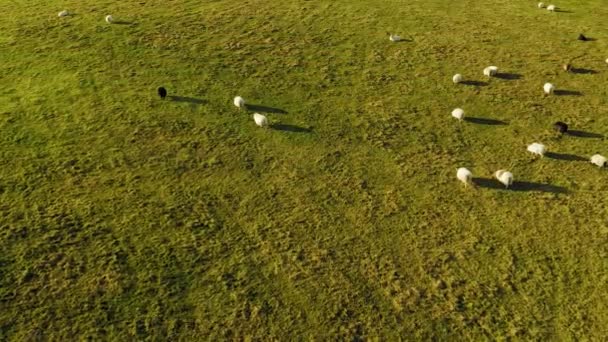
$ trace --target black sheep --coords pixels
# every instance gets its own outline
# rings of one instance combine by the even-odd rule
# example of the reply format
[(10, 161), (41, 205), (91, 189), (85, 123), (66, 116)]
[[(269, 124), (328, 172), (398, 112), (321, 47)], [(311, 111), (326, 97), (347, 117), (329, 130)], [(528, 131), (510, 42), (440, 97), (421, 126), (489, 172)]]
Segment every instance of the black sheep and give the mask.
[(581, 33), (581, 35), (580, 33), (577, 39), (580, 41), (588, 41), (588, 38), (586, 37)]
[(165, 98), (167, 95), (167, 90), (163, 87), (159, 87), (158, 90), (158, 95), (159, 95), (161, 99), (165, 99)]
[(555, 123), (554, 122), (553, 128), (558, 132), (561, 134), (566, 133), (568, 130), (568, 126), (566, 123), (559, 121)]

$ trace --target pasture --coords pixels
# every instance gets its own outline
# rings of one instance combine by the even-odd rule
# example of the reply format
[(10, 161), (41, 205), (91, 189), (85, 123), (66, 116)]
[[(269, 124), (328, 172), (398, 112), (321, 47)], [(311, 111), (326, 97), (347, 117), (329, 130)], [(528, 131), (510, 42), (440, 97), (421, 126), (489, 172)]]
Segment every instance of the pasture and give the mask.
[[(288, 0), (208, 1), (13, 0), (0, 2), (0, 130), (0, 341), (114, 340), (118, 341), (275, 340), (600, 340), (608, 335), (608, 170), (590, 164), (589, 157), (597, 152), (608, 156), (608, 10), (603, 0), (559, 0), (555, 14), (537, 7), (534, 1), (411, 0), (407, 1)], [(507, 190), (492, 177), (499, 168), (513, 172), (514, 187)], [(477, 187), (466, 187), (455, 178), (459, 166), (472, 170)], [(549, 152), (541, 159), (525, 151), (533, 141), (545, 144)], [(566, 121), (573, 132), (559, 137), (551, 127), (555, 121)], [(272, 127), (260, 129), (251, 118), (255, 111), (267, 116)], [(247, 100), (250, 110), (240, 110), (231, 103), (238, 94)], [(498, 65), (501, 77), (485, 78), (483, 68)], [(449, 114), (455, 108), (464, 108), (468, 119), (460, 122)], [(557, 94), (542, 96), (545, 82), (554, 83)], [(469, 84), (452, 84), (455, 73), (462, 74)], [(161, 85), (169, 91), (164, 101), (155, 93)], [(387, 32), (403, 36), (402, 42), (390, 42)], [(573, 72), (563, 72), (561, 65), (572, 61)], [(58, 18), (61, 9), (73, 14)], [(591, 40), (577, 41), (580, 32)], [(114, 23), (103, 20), (111, 13)]]

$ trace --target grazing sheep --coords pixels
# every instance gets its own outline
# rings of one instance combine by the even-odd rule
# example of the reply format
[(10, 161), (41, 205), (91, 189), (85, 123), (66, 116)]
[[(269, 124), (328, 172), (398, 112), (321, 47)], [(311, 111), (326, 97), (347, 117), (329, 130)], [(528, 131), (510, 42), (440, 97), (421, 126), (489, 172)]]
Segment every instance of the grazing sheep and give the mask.
[(562, 67), (564, 71), (569, 72), (572, 70), (572, 65), (568, 63), (567, 64), (563, 64)]
[(538, 143), (532, 143), (534, 144), (530, 144), (527, 148), (528, 151), (534, 154), (538, 155), (542, 158), (544, 155), (546, 151), (546, 149), (545, 145)]
[(605, 157), (599, 154), (596, 154), (592, 156), (590, 160), (592, 164), (596, 165), (600, 167), (606, 167), (608, 164), (608, 159)]
[(239, 108), (244, 108), (246, 105), (245, 101), (242, 97), (238, 96), (237, 95), (234, 99), (234, 105)]
[(500, 183), (504, 184), (507, 189), (513, 182), (513, 175), (512, 173), (505, 170), (500, 170), (496, 171), (495, 176), (498, 180)]
[(58, 13), (58, 17), (65, 17), (70, 15), (70, 13), (66, 10), (64, 10)]
[(490, 77), (495, 76), (498, 72), (498, 67), (494, 66), (488, 66), (490, 67), (486, 67), (483, 71), (483, 74), (486, 76)]
[(588, 38), (581, 33), (578, 37), (577, 40), (582, 41), (588, 41)]
[(553, 84), (549, 83), (545, 83), (543, 87), (544, 91), (545, 94), (549, 95), (553, 94), (554, 90), (555, 90), (555, 86)]
[(387, 33), (389, 36), (389, 40), (393, 42), (397, 42), (401, 41), (402, 38), (398, 35), (394, 35), (390, 33), (387, 32)]
[(253, 118), (256, 124), (261, 127), (267, 127), (269, 123), (267, 117), (263, 115), (257, 113), (253, 113)]
[(554, 5), (548, 5), (547, 8), (548, 11), (554, 12), (556, 8), (556, 6)]
[(108, 23), (113, 23), (114, 20), (112, 15), (108, 15), (105, 17), (105, 21)]
[(538, 4), (538, 8), (543, 9), (541, 8), (545, 8), (545, 4), (543, 2), (539, 2)]
[(561, 134), (563, 134), (567, 132), (568, 130), (568, 126), (566, 123), (559, 121), (555, 123), (554, 122), (553, 128), (558, 132)]
[(462, 120), (464, 119), (465, 115), (465, 114), (464, 110), (460, 108), (457, 108), (453, 110), (451, 114), (453, 117), (461, 121)]
[(607, 63), (608, 63), (608, 58), (604, 61)]
[(167, 95), (167, 90), (163, 87), (159, 87), (157, 92), (161, 99), (165, 99), (165, 98)]
[(462, 82), (463, 80), (463, 76), (460, 74), (455, 74), (453, 77), (453, 83), (457, 84)]
[(462, 167), (457, 170), (457, 175), (456, 175), (459, 180), (465, 184), (465, 186), (472, 185), (473, 183), (472, 184), (473, 175), (471, 171), (466, 168)]

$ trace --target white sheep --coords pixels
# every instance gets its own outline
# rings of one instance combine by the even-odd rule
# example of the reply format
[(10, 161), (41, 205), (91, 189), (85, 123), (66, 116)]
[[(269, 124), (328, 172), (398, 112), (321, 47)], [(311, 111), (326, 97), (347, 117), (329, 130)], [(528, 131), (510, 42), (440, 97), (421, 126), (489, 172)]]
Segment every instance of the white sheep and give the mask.
[(113, 23), (114, 20), (112, 15), (108, 15), (105, 17), (105, 21), (108, 23)]
[(553, 93), (555, 89), (555, 86), (553, 84), (549, 83), (545, 83), (543, 87), (544, 93), (548, 95), (554, 94)]
[(500, 170), (496, 171), (495, 176), (498, 180), (500, 182), (505, 185), (506, 189), (507, 188), (513, 183), (513, 175), (512, 173), (505, 170)]
[(490, 77), (495, 76), (498, 72), (498, 67), (494, 66), (488, 66), (490, 67), (486, 67), (483, 71), (483, 74), (486, 76)]
[(556, 8), (556, 6), (554, 5), (548, 5), (547, 8), (548, 11), (554, 12)]
[(401, 41), (402, 38), (398, 35), (394, 35), (389, 33), (389, 40), (393, 42), (397, 42)]
[(545, 4), (543, 2), (539, 2), (538, 4), (538, 8), (542, 8), (541, 9), (545, 7)]
[(234, 99), (234, 105), (239, 108), (244, 108), (246, 105), (245, 100), (240, 96), (236, 96)]
[(459, 120), (463, 120), (465, 116), (465, 114), (464, 110), (460, 108), (457, 108), (453, 110), (451, 114), (453, 117)]
[(607, 63), (608, 63), (608, 58), (604, 61)]
[(457, 84), (462, 82), (463, 80), (463, 76), (460, 74), (455, 74), (453, 77), (453, 83)]
[(472, 184), (473, 175), (471, 171), (466, 168), (462, 167), (457, 170), (457, 175), (456, 175), (459, 180), (465, 184), (465, 186), (472, 185), (473, 183)]
[(253, 116), (253, 118), (256, 124), (261, 127), (267, 127), (269, 123), (267, 117), (263, 115), (258, 113), (254, 113)]
[(541, 157), (543, 157), (547, 150), (545, 145), (538, 143), (532, 143), (534, 144), (530, 144), (527, 148), (527, 152), (528, 151)]
[(70, 13), (66, 10), (64, 10), (58, 13), (58, 17), (65, 17), (70, 15)]
[(605, 157), (599, 154), (596, 154), (592, 156), (590, 160), (592, 164), (596, 165), (600, 167), (604, 167), (608, 165), (608, 159)]

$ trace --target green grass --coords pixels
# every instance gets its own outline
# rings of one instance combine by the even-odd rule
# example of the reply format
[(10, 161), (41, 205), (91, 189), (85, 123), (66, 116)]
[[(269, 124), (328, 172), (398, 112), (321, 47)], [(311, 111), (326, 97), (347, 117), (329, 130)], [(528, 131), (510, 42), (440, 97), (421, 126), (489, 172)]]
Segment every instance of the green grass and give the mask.
[[(352, 340), (600, 340), (608, 335), (608, 173), (584, 161), (534, 160), (524, 147), (542, 141), (550, 151), (587, 157), (598, 151), (608, 155), (607, 138), (555, 137), (549, 128), (559, 119), (578, 130), (608, 135), (608, 36), (604, 27), (608, 11), (602, 0), (563, 0), (556, 4), (569, 12), (553, 13), (536, 9), (536, 2), (418, 0), (406, 1), (193, 1), (14, 1), (1, 1), (0, 40), (0, 314), (0, 340)], [(488, 178), (501, 167), (513, 171), (516, 181), (544, 184), (525, 192), (490, 188), (465, 189), (454, 177), (457, 167), (469, 167), (477, 177)], [(257, 128), (248, 112), (239, 111), (230, 103), (236, 94), (255, 104), (284, 109), (287, 114), (267, 114), (272, 123), (309, 130), (305, 132)], [(485, 81), (481, 70), (490, 64), (522, 77), (514, 80), (491, 79), (484, 87), (452, 85), (452, 74), (461, 73), (470, 80)], [(490, 126), (452, 120), (450, 111), (461, 106), (469, 116), (506, 121), (507, 125)], [(581, 92), (583, 96), (541, 96), (544, 82), (553, 82), (557, 88)], [(155, 91), (163, 84), (171, 95), (199, 99), (202, 103), (158, 100)], [(596, 74), (565, 74), (559, 67), (573, 57), (575, 67), (596, 70)], [(137, 25), (108, 25), (102, 19), (108, 14)], [(388, 41), (387, 30), (413, 40), (395, 44)], [(580, 31), (597, 40), (583, 43), (575, 40)], [(77, 13), (70, 18), (56, 18), (63, 8)], [(569, 193), (542, 192), (550, 186), (566, 188)]]

